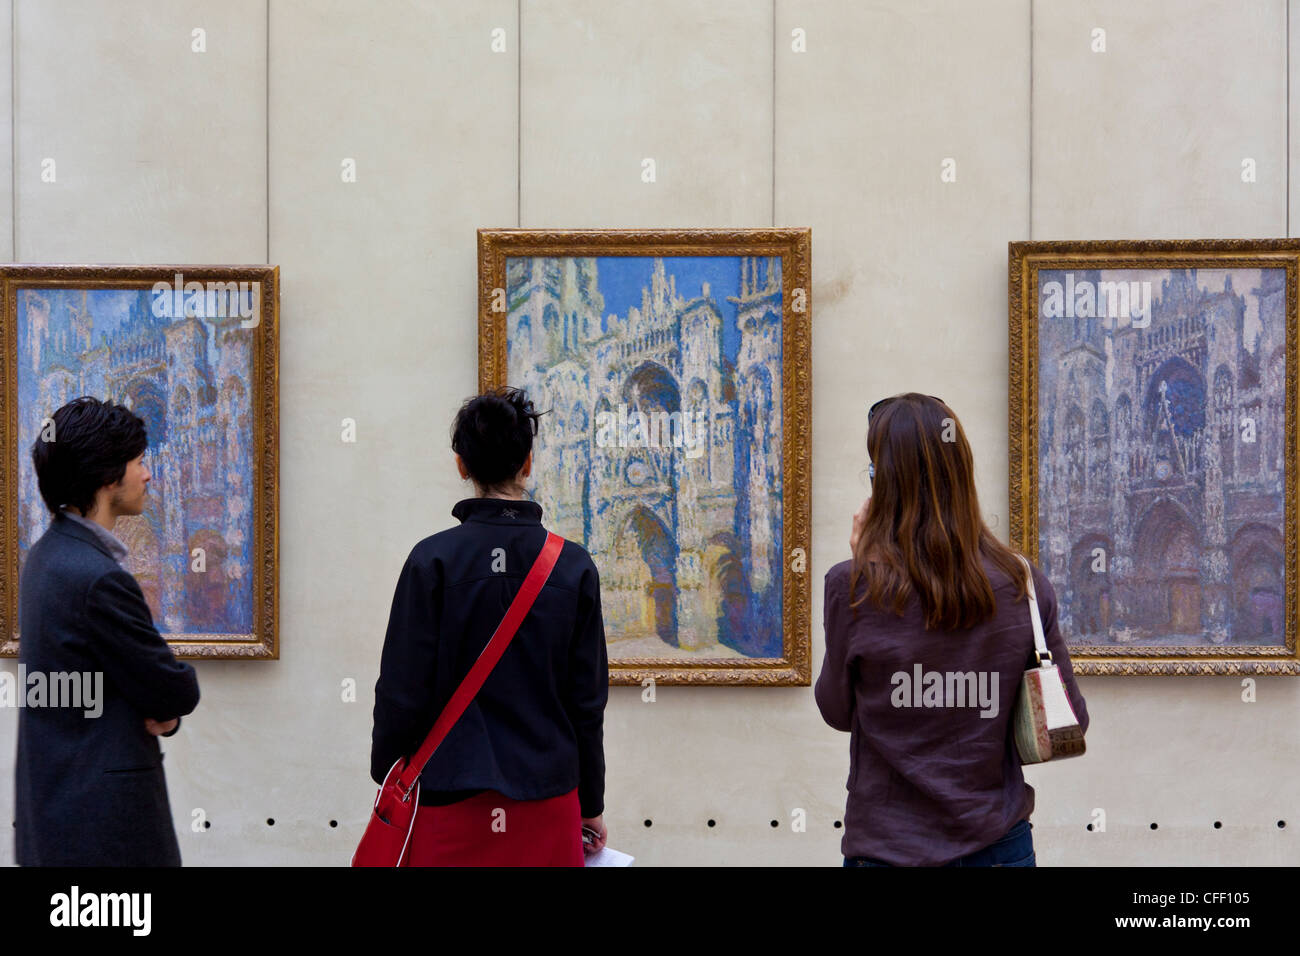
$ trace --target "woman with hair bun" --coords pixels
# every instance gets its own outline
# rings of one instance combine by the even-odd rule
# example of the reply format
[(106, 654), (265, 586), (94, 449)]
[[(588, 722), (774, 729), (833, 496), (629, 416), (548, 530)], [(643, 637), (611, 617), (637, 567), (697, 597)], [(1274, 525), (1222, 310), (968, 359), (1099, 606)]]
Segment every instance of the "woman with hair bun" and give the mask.
[[(469, 706), (434, 753), (420, 776), (419, 805), (408, 849), (408, 865), (584, 865), (584, 855), (605, 846), (603, 714), (608, 694), (608, 672), (597, 569), (583, 547), (566, 540), (555, 566), (523, 623)], [(475, 493), (451, 509), (459, 525), (421, 540), (411, 551), (397, 583), (376, 686), (371, 768), (373, 780), (381, 784), (396, 760), (411, 757), (496, 629), (547, 538), (541, 507), (524, 496), (540, 414), (522, 390), (501, 389), (466, 400), (454, 419), (452, 445), (460, 475), (472, 483)]]

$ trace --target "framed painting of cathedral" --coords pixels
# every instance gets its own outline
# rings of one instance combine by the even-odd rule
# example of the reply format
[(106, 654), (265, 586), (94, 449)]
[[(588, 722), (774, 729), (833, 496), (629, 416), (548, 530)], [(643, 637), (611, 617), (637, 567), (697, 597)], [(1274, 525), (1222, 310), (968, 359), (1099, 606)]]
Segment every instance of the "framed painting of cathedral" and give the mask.
[(1300, 674), (1297, 650), (1297, 284), (1300, 277), (1300, 240), (1014, 242), (1009, 244), (1011, 542), (1038, 563), (1056, 590), (1060, 629), (1078, 673), (1104, 675)]
[(5, 455), (0, 480), (0, 656), (16, 656), (21, 638), (17, 613), (19, 573), (29, 549), (50, 524), (50, 514), (38, 490), (30, 451), (38, 438), (53, 439), (53, 412), (83, 394), (123, 404), (145, 421), (148, 442), (144, 462), (150, 474), (143, 513), (119, 517), (112, 532), (128, 549), (122, 562), (139, 583), (157, 627), (178, 656), (194, 659), (278, 659), (278, 268), (265, 266), (122, 266), (0, 265), (0, 417)]
[(807, 685), (810, 681), (810, 231), (803, 228), (719, 231), (567, 231), (479, 230), (479, 384), (483, 390), (506, 385), (525, 388), (542, 412), (529, 488), (550, 529), (584, 545), (599, 569), (611, 684)]

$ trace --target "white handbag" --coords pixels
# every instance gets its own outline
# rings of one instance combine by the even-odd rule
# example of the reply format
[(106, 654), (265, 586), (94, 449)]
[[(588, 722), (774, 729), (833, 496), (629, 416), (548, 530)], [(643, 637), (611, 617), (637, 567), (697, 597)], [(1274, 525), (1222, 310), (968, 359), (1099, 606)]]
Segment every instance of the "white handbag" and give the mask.
[(1036, 665), (1025, 670), (1014, 714), (1015, 741), (1022, 763), (1027, 764), (1080, 755), (1085, 752), (1084, 733), (1074, 712), (1060, 672), (1054, 663), (1046, 643), (1039, 611), (1031, 566), (1023, 555), (1018, 555), (1028, 574), (1028, 600), (1034, 634)]

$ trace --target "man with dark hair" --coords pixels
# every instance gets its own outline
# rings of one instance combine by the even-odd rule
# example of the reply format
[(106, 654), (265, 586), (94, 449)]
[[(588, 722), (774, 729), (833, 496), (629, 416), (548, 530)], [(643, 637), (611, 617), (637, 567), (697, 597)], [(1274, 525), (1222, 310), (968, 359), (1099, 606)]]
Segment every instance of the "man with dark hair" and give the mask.
[(171, 736), (199, 701), (195, 669), (178, 661), (158, 631), (139, 585), (123, 565), (128, 548), (111, 532), (118, 516), (143, 513), (150, 474), (143, 461), (148, 442), (144, 422), (126, 407), (84, 396), (61, 407), (46, 424), (31, 451), (41, 495), (53, 517), (49, 528), (29, 550), (21, 575), (19, 600), (20, 666), (29, 675), (102, 674), (102, 699), (94, 712), (59, 706), (26, 705), (19, 712), (16, 770), (16, 859), (20, 866), (180, 866), (180, 854), (168, 799), (157, 735)]

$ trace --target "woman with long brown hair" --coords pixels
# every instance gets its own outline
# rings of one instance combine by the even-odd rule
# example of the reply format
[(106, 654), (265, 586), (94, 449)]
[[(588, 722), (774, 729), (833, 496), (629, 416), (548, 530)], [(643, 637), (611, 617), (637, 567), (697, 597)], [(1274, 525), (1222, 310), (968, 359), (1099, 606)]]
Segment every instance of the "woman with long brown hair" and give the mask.
[[(940, 399), (911, 392), (880, 400), (869, 409), (867, 441), (873, 492), (854, 518), (850, 560), (837, 564), (826, 574), (824, 616), (826, 654), (814, 693), (823, 717), (835, 729), (851, 733), (850, 773), (842, 850), (846, 865), (1034, 866), (1035, 858), (1028, 819), (1034, 807), (1034, 790), (1024, 781), (1011, 727), (1015, 698), (1034, 645), (1023, 564), (987, 528), (980, 513), (970, 446), (954, 412)], [(1081, 727), (1086, 730), (1088, 717), (1057, 622), (1057, 602), (1051, 583), (1035, 566), (1034, 580), (1045, 637)]]

